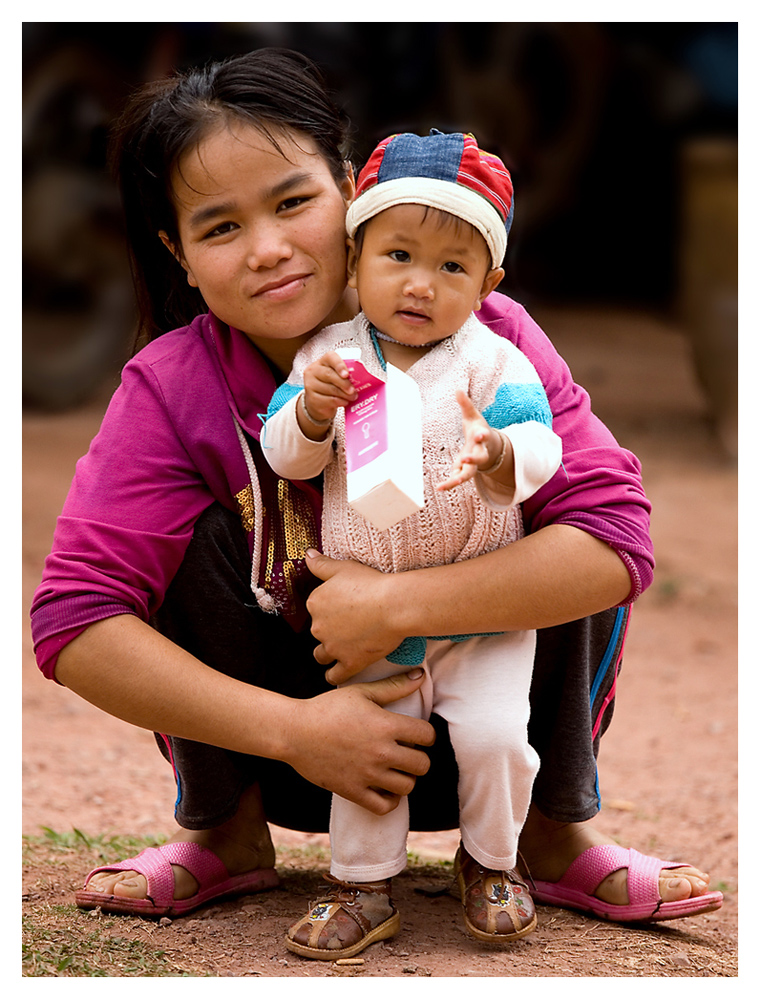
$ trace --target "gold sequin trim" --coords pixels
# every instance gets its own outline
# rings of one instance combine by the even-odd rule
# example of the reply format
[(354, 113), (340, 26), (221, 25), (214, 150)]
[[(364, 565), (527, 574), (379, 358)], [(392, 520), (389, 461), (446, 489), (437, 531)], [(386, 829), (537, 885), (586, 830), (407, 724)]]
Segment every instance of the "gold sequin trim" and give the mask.
[[(294, 488), (290, 481), (279, 479), (277, 486), (277, 501), (281, 518), (282, 542), (285, 551), (280, 553), (284, 582), (289, 595), (293, 597), (293, 582), (296, 572), (293, 562), (304, 558), (307, 549), (318, 545), (318, 534), (312, 507), (309, 501), (300, 490)], [(273, 570), (276, 560), (276, 539), (272, 535), (269, 542), (265, 570), (264, 586), (269, 587), (272, 581)]]
[(252, 486), (249, 484), (235, 496), (244, 530), (250, 532), (254, 530), (255, 524), (255, 506)]

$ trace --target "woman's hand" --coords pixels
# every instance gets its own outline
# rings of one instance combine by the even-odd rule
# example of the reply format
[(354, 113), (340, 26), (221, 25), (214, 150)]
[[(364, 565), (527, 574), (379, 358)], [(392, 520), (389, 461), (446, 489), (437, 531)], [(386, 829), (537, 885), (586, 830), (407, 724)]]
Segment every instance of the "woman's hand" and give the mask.
[(553, 524), (493, 552), (460, 562), (399, 573), (381, 573), (351, 561), (336, 561), (311, 550), (306, 559), (312, 573), (325, 582), (308, 597), (308, 608), (313, 618), (312, 632), (321, 644), (314, 653), (319, 664), (337, 663), (325, 674), (330, 683), (340, 683), (395, 649), (405, 637), (522, 630), (549, 627), (590, 615), (625, 601), (631, 589), (631, 577), (622, 559), (609, 544), (572, 525)]
[(312, 618), (312, 633), (321, 642), (313, 654), (320, 664), (327, 665), (337, 661), (326, 673), (326, 679), (333, 684), (343, 683), (372, 663), (384, 657), (399, 645), (406, 636), (392, 628), (384, 611), (384, 595), (389, 584), (394, 586), (393, 577), (356, 562), (331, 559), (311, 549), (307, 554), (307, 565), (311, 572), (324, 582), (312, 592), (306, 604)]
[(418, 747), (433, 745), (434, 731), (428, 722), (384, 710), (385, 705), (415, 692), (425, 677), (420, 669), (381, 680), (332, 690), (311, 699), (295, 699), (231, 678), (212, 669), (131, 614), (97, 621), (68, 644), (58, 657), (57, 680), (111, 715), (150, 731), (165, 732), (242, 753), (287, 762), (309, 780), (381, 815), (392, 810), (429, 768), (428, 755)]
[(421, 685), (424, 673), (418, 669), (374, 682), (351, 685), (302, 701), (295, 701), (287, 724), (287, 762), (310, 782), (330, 790), (378, 815), (389, 813), (397, 806), (401, 797), (411, 792), (417, 777), (426, 773), (430, 765), (428, 754), (416, 747), (433, 745), (435, 735), (433, 727), (426, 721), (386, 711), (383, 706), (410, 694)]

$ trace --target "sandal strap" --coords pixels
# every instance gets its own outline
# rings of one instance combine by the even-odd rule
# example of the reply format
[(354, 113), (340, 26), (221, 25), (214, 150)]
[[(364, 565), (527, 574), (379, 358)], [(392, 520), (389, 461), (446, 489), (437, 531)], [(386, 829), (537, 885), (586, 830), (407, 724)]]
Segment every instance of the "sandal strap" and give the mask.
[(326, 880), (332, 884), (327, 887), (329, 892), (333, 893), (338, 892), (347, 892), (356, 896), (358, 892), (367, 893), (373, 893), (390, 897), (391, 889), (391, 880), (388, 879), (380, 883), (371, 884), (361, 883), (351, 883), (341, 880), (329, 873), (325, 875)]
[(370, 920), (362, 911), (362, 903), (357, 901), (360, 894), (373, 894), (386, 896), (392, 909), (392, 916), (395, 911), (390, 897), (391, 881), (387, 880), (379, 885), (372, 885), (360, 883), (347, 883), (327, 873), (326, 880), (329, 884), (324, 887), (326, 892), (309, 903), (309, 912), (292, 926), (288, 935), (292, 940), (304, 925), (311, 925), (307, 945), (311, 948), (319, 950), (319, 938), (324, 928), (340, 911), (350, 917), (357, 926), (363, 939), (375, 930)]
[[(324, 905), (330, 908), (322, 919), (326, 921), (331, 919), (338, 911), (342, 911), (354, 920), (364, 936), (371, 930), (370, 921), (348, 900), (338, 899), (334, 896), (325, 896), (310, 902), (309, 912), (294, 925), (294, 930), (304, 924), (313, 922), (315, 908)], [(315, 922), (309, 944), (316, 947), (316, 940), (321, 931), (321, 926)]]
[(213, 852), (192, 842), (177, 842), (144, 849), (137, 856), (95, 868), (88, 874), (85, 887), (95, 873), (119, 871), (134, 871), (144, 876), (147, 884), (146, 896), (158, 907), (170, 906), (175, 902), (174, 895), (175, 885), (172, 864), (186, 868), (199, 884), (200, 890), (216, 882), (221, 882), (229, 878), (226, 867)]
[[(491, 869), (476, 861), (461, 845), (456, 858), (455, 873), (468, 930), (475, 936), (483, 940), (511, 940), (529, 933), (537, 923), (528, 887), (516, 869)], [(505, 924), (506, 919), (512, 925), (510, 930)]]
[(350, 916), (357, 923), (364, 936), (372, 929), (370, 921), (362, 912), (361, 905), (357, 907), (357, 898), (360, 893), (367, 893), (387, 896), (390, 902), (391, 881), (387, 880), (379, 885), (345, 882), (328, 873), (324, 876), (330, 884), (326, 887), (327, 893), (310, 905), (310, 910), (316, 905), (322, 903), (334, 904)]
[[(528, 892), (529, 888), (528, 886), (515, 869), (505, 870), (488, 869), (478, 864), (473, 869), (472, 877), (470, 881), (465, 883), (466, 892), (481, 881), (487, 875), (494, 876), (499, 875), (503, 884), (520, 886)], [(494, 878), (495, 883), (498, 880)]]
[(584, 851), (568, 868), (561, 882), (570, 888), (577, 889), (592, 895), (603, 880), (615, 871), (626, 868), (627, 872), (627, 887), (630, 905), (646, 903), (656, 905), (660, 902), (659, 877), (662, 868), (677, 867), (678, 863), (668, 861), (644, 855), (633, 849), (623, 848), (617, 845), (600, 845)]

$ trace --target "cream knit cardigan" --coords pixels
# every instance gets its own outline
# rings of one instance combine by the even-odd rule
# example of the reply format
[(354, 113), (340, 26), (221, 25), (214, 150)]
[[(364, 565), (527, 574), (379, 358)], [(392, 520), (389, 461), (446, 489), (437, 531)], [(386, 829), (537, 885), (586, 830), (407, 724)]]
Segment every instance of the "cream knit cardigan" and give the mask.
[[(385, 364), (367, 319), (361, 312), (354, 320), (325, 328), (308, 341), (296, 356), (290, 376), (272, 398), (262, 439), (263, 453), (277, 474), (290, 479), (307, 480), (325, 470), (322, 533), (323, 552), (336, 559), (354, 559), (384, 572), (398, 572), (468, 559), (511, 543), (524, 534), (519, 504), (548, 481), (561, 465), (562, 449), (560, 438), (552, 432), (549, 404), (533, 365), (512, 343), (491, 332), (472, 315), (461, 329), (420, 358), (406, 373), (418, 383), (423, 406), (424, 509), (381, 532), (347, 505), (343, 410), (338, 410), (332, 431), (323, 442), (312, 442), (301, 433), (296, 418), (296, 404), (303, 387), (304, 368), (330, 350), (361, 347), (361, 361), (371, 373), (384, 380)], [(450, 491), (437, 491), (434, 486), (448, 476), (463, 441), (461, 412), (454, 395), (457, 387), (464, 389), (492, 426), (503, 429), (513, 444), (517, 487), (512, 498), (495, 498), (489, 491), (487, 477), (480, 476)]]

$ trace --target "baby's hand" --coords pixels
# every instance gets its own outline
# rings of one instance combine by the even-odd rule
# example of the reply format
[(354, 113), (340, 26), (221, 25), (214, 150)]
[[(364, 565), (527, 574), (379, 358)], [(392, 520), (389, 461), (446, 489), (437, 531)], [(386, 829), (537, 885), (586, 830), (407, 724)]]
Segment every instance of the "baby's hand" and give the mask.
[(473, 478), (478, 471), (489, 468), (495, 463), (502, 448), (502, 437), (489, 425), (464, 391), (457, 390), (456, 397), (462, 411), (464, 444), (456, 457), (450, 477), (438, 484), (436, 488), (441, 491), (448, 490), (460, 485)]
[(348, 406), (356, 397), (357, 393), (349, 378), (349, 373), (345, 362), (335, 351), (324, 354), (318, 361), (307, 366), (304, 372), (304, 400), (308, 416), (317, 421), (332, 420), (338, 408)]

